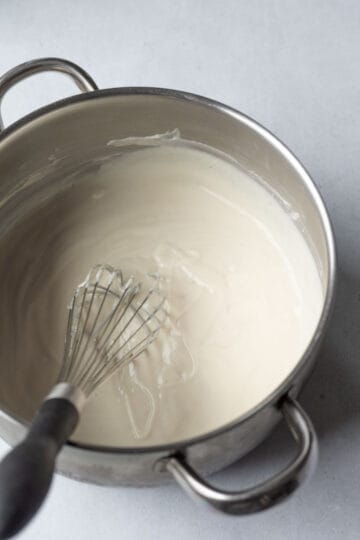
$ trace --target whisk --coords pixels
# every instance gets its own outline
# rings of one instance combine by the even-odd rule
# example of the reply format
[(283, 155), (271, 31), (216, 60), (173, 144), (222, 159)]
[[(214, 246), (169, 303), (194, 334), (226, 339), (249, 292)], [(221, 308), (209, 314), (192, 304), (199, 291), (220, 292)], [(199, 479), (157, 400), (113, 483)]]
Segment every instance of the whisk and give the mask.
[(83, 406), (91, 394), (116, 371), (132, 361), (148, 348), (157, 335), (166, 317), (164, 305), (165, 299), (161, 289), (159, 278), (155, 274), (147, 277), (154, 281), (147, 289), (132, 278), (125, 279), (121, 271), (106, 265), (96, 265), (89, 273), (85, 280), (75, 290), (69, 310), (64, 353), (61, 369), (57, 383), (41, 405), (24, 440), (7, 454), (0, 464), (0, 539), (10, 538), (26, 525), (36, 512), (45, 498), (51, 483), (57, 455), (77, 426)]

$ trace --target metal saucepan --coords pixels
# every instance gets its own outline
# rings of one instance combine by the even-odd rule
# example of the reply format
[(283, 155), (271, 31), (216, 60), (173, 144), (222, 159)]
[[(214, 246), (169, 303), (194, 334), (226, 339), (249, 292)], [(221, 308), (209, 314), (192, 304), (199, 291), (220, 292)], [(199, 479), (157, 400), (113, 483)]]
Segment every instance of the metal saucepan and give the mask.
[[(233, 109), (209, 99), (178, 91), (154, 88), (120, 88), (99, 90), (89, 75), (75, 64), (57, 58), (47, 58), (25, 63), (13, 69), (0, 78), (0, 101), (9, 89), (22, 79), (42, 71), (58, 71), (70, 76), (83, 93), (42, 108), (6, 128), (0, 120), (0, 201), (7, 199), (7, 204), (0, 206), (0, 232), (6, 210), (12, 199), (11, 193), (26, 197), (26, 178), (54, 178), (69, 174), (87, 162), (111, 156), (115, 149), (106, 143), (112, 139), (161, 133), (178, 128), (184, 138), (204, 143), (227, 153), (261, 178), (301, 216), (302, 230), (317, 263), (324, 291), (324, 303), (321, 318), (313, 338), (299, 362), (275, 391), (246, 414), (212, 432), (176, 444), (134, 449), (98, 447), (68, 443), (58, 459), (58, 471), (70, 477), (103, 485), (159, 485), (173, 478), (188, 491), (220, 510), (232, 514), (244, 514), (261, 510), (271, 506), (293, 492), (307, 475), (316, 458), (316, 438), (311, 422), (296, 400), (298, 394), (315, 361), (315, 357), (327, 325), (334, 295), (335, 273), (335, 257), (334, 240), (328, 216), (320, 196), (307, 172), (290, 151), (269, 132), (253, 120)], [(248, 452), (262, 441), (282, 417), (299, 447), (296, 457), (287, 467), (272, 478), (252, 488), (231, 493), (212, 487), (202, 476), (224, 468)], [(0, 383), (0, 435), (11, 444), (18, 442), (25, 432), (25, 422), (1, 402), (1, 386), (8, 383), (4, 379)], [(60, 159), (53, 165), (47, 159), (55, 150)]]

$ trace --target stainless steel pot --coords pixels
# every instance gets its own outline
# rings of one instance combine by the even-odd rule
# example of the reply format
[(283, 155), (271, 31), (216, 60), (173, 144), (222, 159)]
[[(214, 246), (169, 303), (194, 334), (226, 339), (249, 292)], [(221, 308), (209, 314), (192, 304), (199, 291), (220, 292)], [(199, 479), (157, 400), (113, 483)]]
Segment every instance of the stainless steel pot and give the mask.
[[(76, 65), (61, 59), (47, 58), (22, 64), (0, 77), (0, 102), (5, 93), (20, 80), (42, 71), (59, 71), (71, 77), (83, 93), (42, 108), (5, 129), (0, 119), (0, 200), (7, 200), (0, 207), (0, 228), (7, 208), (17, 196), (26, 197), (26, 179), (31, 178), (53, 180), (77, 170), (82, 164), (112, 155), (115, 149), (106, 143), (112, 139), (166, 132), (178, 128), (184, 138), (207, 144), (229, 154), (268, 184), (271, 190), (287, 201), (301, 217), (302, 230), (317, 263), (324, 291), (324, 303), (321, 318), (312, 340), (300, 361), (278, 388), (251, 411), (217, 430), (181, 443), (147, 448), (112, 448), (67, 444), (58, 461), (58, 471), (75, 479), (106, 485), (157, 485), (168, 481), (172, 477), (190, 493), (206, 501), (218, 509), (231, 514), (245, 514), (270, 507), (294, 491), (308, 474), (316, 458), (316, 439), (312, 424), (295, 399), (311, 370), (328, 321), (334, 294), (335, 272), (335, 254), (333, 234), (325, 207), (309, 175), (290, 151), (276, 138), (253, 120), (235, 110), (206, 98), (178, 91), (154, 88), (120, 88), (99, 90), (89, 75)], [(244, 455), (263, 440), (282, 417), (298, 445), (298, 455), (285, 469), (272, 478), (254, 488), (228, 493), (213, 487), (201, 476), (217, 471)], [(25, 425), (0, 403), (0, 435), (12, 445), (24, 435)], [(47, 158), (55, 153), (58, 160), (51, 164)]]

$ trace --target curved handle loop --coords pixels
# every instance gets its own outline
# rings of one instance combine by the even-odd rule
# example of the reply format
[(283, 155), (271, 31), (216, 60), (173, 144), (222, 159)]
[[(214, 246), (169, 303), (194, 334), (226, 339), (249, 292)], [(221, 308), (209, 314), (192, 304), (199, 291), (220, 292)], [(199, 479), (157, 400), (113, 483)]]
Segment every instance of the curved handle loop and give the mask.
[(71, 78), (82, 92), (88, 92), (97, 90), (98, 88), (96, 84), (87, 72), (77, 65), (69, 61), (58, 58), (42, 58), (26, 62), (15, 67), (0, 77), (0, 132), (5, 127), (1, 115), (1, 103), (4, 96), (8, 90), (22, 80), (40, 72), (51, 71), (55, 71), (63, 73)]
[(224, 491), (213, 487), (196, 473), (186, 461), (184, 457), (176, 455), (165, 459), (165, 467), (174, 477), (177, 482), (191, 495), (199, 498), (218, 510), (228, 514), (244, 515), (267, 509), (281, 501), (297, 489), (315, 465), (317, 457), (317, 439), (311, 422), (299, 404), (290, 397), (286, 397), (281, 407), (284, 418), (295, 440), (299, 446), (299, 450), (295, 459), (282, 471), (272, 478), (260, 484), (255, 487), (236, 492)]

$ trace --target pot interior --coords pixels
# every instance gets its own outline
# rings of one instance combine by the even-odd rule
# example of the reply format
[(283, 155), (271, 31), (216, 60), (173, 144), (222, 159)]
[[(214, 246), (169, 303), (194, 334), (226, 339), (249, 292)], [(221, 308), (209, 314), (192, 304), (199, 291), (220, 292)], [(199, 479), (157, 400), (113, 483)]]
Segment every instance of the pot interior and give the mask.
[[(0, 399), (2, 407), (21, 420), (30, 420), (41, 400), (55, 382), (60, 367), (67, 308), (73, 289), (92, 265), (101, 262), (124, 266), (128, 272), (137, 271), (151, 256), (175, 280), (189, 279), (188, 264), (197, 270), (188, 283), (194, 298), (202, 297), (199, 304), (190, 302), (193, 315), (186, 324), (196, 326), (198, 335), (213, 333), (207, 350), (207, 373), (187, 392), (187, 385), (193, 385), (198, 367), (186, 342), (176, 341), (174, 347), (183, 347), (181, 366), (147, 362), (124, 371), (103, 386), (89, 402), (81, 424), (74, 437), (79, 443), (115, 446), (147, 446), (176, 442), (214, 430), (245, 414), (273, 393), (299, 364), (308, 345), (321, 337), (316, 331), (323, 309), (329, 299), (330, 257), (326, 214), (315, 190), (297, 161), (274, 139), (248, 119), (190, 96), (102, 91), (95, 99), (79, 98), (49, 109), (6, 133), (0, 141), (0, 248), (3, 256), (0, 271)], [(224, 304), (223, 297), (199, 285), (205, 271), (208, 289), (221, 290), (220, 274), (224, 266), (227, 281), (239, 279), (238, 267), (231, 269), (229, 254), (241, 253), (240, 220), (229, 206), (225, 211), (212, 192), (209, 168), (228, 178), (219, 196), (235, 203), (239, 189), (235, 175), (243, 175), (242, 185), (244, 196), (262, 192), (266, 202), (258, 207), (258, 221), (263, 219), (260, 210), (274, 214), (274, 239), (282, 245), (300, 288), (298, 304), (305, 303), (308, 314), (304, 338), (294, 353), (291, 320), (295, 310), (285, 302), (288, 275), (262, 292), (265, 283), (260, 272), (257, 294), (239, 290), (237, 302), (247, 301), (247, 316), (272, 321), (265, 341), (272, 350), (280, 349), (276, 364), (265, 358), (258, 362), (238, 359), (231, 347), (246, 334), (246, 317), (240, 326), (231, 313), (235, 301)], [(274, 262), (261, 240), (254, 237), (254, 251), (246, 251), (245, 267), (269, 268), (263, 274), (271, 274)], [(216, 377), (217, 366), (213, 350), (234, 376)], [(186, 187), (195, 175), (204, 189), (199, 193)], [(156, 430), (152, 427), (163, 401), (165, 394), (167, 413), (158, 418)], [(259, 358), (258, 340), (249, 329), (247, 337)], [(129, 425), (125, 431), (117, 427), (116, 418)], [(301, 238), (307, 250), (296, 250)], [(314, 302), (316, 283), (320, 292)], [(143, 381), (152, 381), (150, 391)], [(246, 366), (236, 372), (238, 362)], [(196, 149), (186, 140), (199, 144)], [(215, 263), (209, 272), (208, 261)], [(183, 417), (175, 411), (183, 408)], [(287, 353), (294, 358), (287, 363)], [(285, 234), (287, 226), (294, 229)]]

